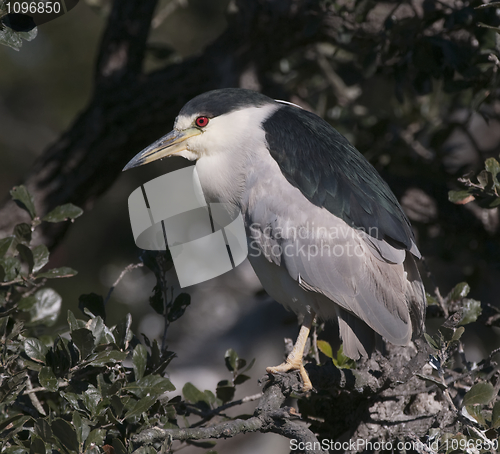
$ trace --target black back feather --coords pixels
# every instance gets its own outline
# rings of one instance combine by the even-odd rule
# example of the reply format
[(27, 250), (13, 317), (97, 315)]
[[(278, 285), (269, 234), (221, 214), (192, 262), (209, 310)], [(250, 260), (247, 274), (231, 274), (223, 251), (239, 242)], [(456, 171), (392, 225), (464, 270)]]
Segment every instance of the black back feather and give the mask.
[(270, 153), (289, 182), (300, 190), (315, 205), (323, 207), (353, 227), (359, 229), (398, 248), (411, 249), (414, 236), (409, 222), (392, 191), (375, 169), (343, 136), (324, 120), (312, 113), (290, 105), (283, 105), (271, 116), (263, 124)]

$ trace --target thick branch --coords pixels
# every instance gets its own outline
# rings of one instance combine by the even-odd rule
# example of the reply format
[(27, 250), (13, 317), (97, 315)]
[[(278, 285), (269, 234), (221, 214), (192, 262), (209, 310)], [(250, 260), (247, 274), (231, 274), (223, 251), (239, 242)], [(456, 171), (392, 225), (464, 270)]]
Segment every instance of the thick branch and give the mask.
[[(316, 29), (320, 28), (322, 17), (315, 9), (320, 2), (303, 0), (290, 1), (287, 5), (269, 0), (258, 2), (237, 1), (236, 8), (228, 18), (228, 29), (200, 55), (146, 76), (138, 73), (144, 54), (145, 41), (155, 3), (154, 0), (126, 2), (120, 0), (115, 3), (101, 46), (98, 65), (96, 85), (103, 81), (102, 77), (112, 77), (110, 84), (104, 83), (105, 90), (97, 89), (87, 108), (61, 138), (43, 153), (23, 182), (34, 196), (37, 211), (41, 216), (58, 205), (70, 202), (87, 209), (96, 198), (111, 186), (128, 160), (145, 146), (170, 130), (173, 120), (184, 103), (198, 94), (216, 88), (245, 85), (248, 81), (247, 73), (252, 73), (265, 93), (281, 96), (266, 85), (263, 73), (290, 50), (317, 40), (319, 35), (310, 33), (311, 23), (316, 24)], [(21, 212), (9, 203), (0, 210), (0, 237), (10, 233), (14, 225), (25, 220)], [(41, 237), (37, 241), (52, 246), (58, 241), (67, 225), (56, 224), (45, 226)], [(120, 58), (121, 49), (126, 49), (125, 58)]]
[(133, 76), (141, 72), (151, 20), (158, 0), (136, 0), (126, 1), (116, 0), (113, 5), (107, 27), (103, 35), (101, 47), (96, 66), (96, 88), (105, 88), (101, 85), (109, 86), (109, 82), (116, 83), (122, 78)]
[(295, 374), (287, 374), (282, 376), (278, 376), (271, 384), (267, 385), (253, 417), (246, 420), (238, 419), (227, 421), (208, 427), (187, 428), (179, 429), (161, 429), (157, 427), (146, 430), (134, 437), (133, 442), (138, 445), (149, 444), (157, 442), (162, 442), (168, 439), (181, 441), (192, 440), (229, 438), (239, 434), (258, 431), (263, 432), (273, 432), (294, 440), (307, 449), (296, 452), (315, 453), (324, 453), (318, 440), (305, 424), (298, 419), (294, 409), (282, 406), (285, 400), (291, 393), (293, 389), (297, 389), (301, 386), (299, 377)]

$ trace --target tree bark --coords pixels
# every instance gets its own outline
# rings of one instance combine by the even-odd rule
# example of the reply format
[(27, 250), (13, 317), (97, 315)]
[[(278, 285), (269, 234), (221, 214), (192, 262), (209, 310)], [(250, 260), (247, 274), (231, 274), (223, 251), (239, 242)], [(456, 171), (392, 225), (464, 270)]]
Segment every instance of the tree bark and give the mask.
[[(42, 216), (56, 206), (70, 202), (86, 209), (112, 185), (129, 159), (147, 145), (169, 131), (180, 108), (192, 97), (211, 89), (242, 86), (259, 89), (270, 94), (278, 94), (278, 88), (265, 79), (264, 72), (291, 49), (296, 49), (318, 39), (322, 17), (319, 10), (319, 1), (291, 0), (285, 2), (237, 0), (228, 17), (228, 26), (225, 32), (200, 55), (169, 66), (150, 74), (144, 74), (141, 69), (147, 47), (147, 37), (157, 0), (115, 0), (101, 43), (95, 74), (95, 89), (87, 107), (56, 143), (47, 148), (37, 160), (23, 182), (34, 196), (37, 213)], [(9, 234), (17, 223), (26, 221), (26, 213), (13, 209), (12, 202), (7, 202), (0, 210), (0, 237)], [(44, 225), (36, 242), (52, 247), (59, 241), (69, 225), (65, 224)]]

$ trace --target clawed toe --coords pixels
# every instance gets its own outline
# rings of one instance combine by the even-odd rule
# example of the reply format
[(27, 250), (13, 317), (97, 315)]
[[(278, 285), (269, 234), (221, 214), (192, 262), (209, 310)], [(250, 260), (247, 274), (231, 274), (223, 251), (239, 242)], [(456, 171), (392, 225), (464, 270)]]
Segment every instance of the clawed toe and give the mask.
[(302, 362), (291, 361), (287, 359), (286, 361), (281, 364), (277, 366), (267, 367), (266, 370), (268, 373), (273, 374), (285, 373), (294, 370), (298, 370), (302, 379), (303, 383), (303, 392), (309, 392), (313, 388), (309, 377), (302, 363)]

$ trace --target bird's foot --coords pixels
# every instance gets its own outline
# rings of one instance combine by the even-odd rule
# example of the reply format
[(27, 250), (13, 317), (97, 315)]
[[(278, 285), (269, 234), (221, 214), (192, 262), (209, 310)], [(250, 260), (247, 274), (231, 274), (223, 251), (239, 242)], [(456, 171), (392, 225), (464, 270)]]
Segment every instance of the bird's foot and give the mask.
[(289, 356), (286, 361), (281, 364), (277, 366), (271, 367), (267, 367), (266, 370), (269, 373), (274, 374), (283, 373), (287, 372), (291, 370), (298, 370), (302, 379), (303, 383), (303, 392), (311, 391), (313, 387), (307, 372), (301, 360), (291, 359)]

